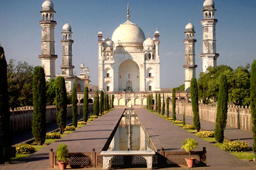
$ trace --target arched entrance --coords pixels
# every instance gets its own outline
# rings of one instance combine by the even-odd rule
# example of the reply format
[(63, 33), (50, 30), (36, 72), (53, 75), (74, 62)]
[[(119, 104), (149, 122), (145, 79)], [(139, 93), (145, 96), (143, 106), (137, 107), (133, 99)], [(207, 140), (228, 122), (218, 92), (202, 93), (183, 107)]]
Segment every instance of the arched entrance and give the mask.
[(118, 88), (119, 91), (140, 91), (140, 82), (139, 71), (139, 67), (137, 63), (131, 60), (127, 60), (120, 64), (118, 72), (119, 75), (118, 80), (119, 85)]

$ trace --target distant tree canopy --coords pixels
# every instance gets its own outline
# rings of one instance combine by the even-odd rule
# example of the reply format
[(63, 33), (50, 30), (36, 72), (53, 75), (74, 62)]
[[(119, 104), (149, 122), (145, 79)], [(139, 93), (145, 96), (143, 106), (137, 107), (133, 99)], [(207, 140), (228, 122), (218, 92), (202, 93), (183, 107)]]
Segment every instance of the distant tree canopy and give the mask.
[(228, 96), (229, 102), (231, 102), (235, 104), (236, 105), (249, 105), (250, 97), (250, 74), (249, 70), (250, 66), (248, 63), (245, 68), (241, 66), (234, 70), (230, 67), (225, 65), (222, 65), (214, 67), (210, 67), (208, 68), (206, 73), (200, 73), (198, 81), (199, 99), (201, 99), (205, 105), (212, 101), (217, 102), (220, 82), (220, 76), (222, 75), (226, 75), (227, 79), (228, 91)]
[(177, 91), (185, 91), (185, 85), (183, 84), (178, 87), (174, 88), (176, 92)]
[(32, 91), (33, 73), (34, 67), (30, 65), (26, 62), (18, 62), (16, 66), (15, 61), (16, 60), (11, 59), (8, 64), (7, 69), (7, 76), (8, 88), (9, 102), (9, 106), (12, 108), (24, 106), (32, 106), (33, 104)]

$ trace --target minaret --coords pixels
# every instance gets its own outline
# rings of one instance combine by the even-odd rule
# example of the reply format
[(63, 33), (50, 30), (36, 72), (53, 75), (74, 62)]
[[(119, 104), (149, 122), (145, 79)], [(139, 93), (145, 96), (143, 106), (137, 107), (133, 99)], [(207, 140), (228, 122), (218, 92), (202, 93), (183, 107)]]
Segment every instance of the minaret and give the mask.
[(73, 72), (74, 66), (72, 64), (72, 45), (74, 41), (72, 39), (72, 31), (71, 27), (67, 22), (63, 27), (63, 33), (62, 31), (63, 39), (61, 40), (62, 46), (63, 44), (62, 59), (62, 65), (61, 67), (62, 71), (62, 75), (65, 76), (69, 77), (73, 77)]
[(195, 77), (196, 73), (195, 73), (197, 65), (195, 65), (195, 47), (196, 39), (194, 39), (194, 33), (195, 35), (194, 27), (190, 22), (186, 25), (185, 30), (185, 38), (183, 42), (184, 42), (185, 46), (185, 64), (183, 67), (185, 70), (185, 91), (190, 91), (190, 83), (192, 78)]
[(99, 31), (98, 34), (98, 88), (99, 90), (103, 90), (104, 80), (104, 62), (102, 54), (102, 44), (104, 40), (103, 35), (101, 31)]
[(205, 0), (203, 7), (204, 7), (202, 11), (203, 13), (204, 19), (200, 21), (203, 27), (203, 53), (200, 55), (203, 61), (202, 60), (203, 65), (202, 68), (203, 72), (206, 72), (207, 68), (210, 66), (214, 67), (217, 66), (217, 59), (219, 55), (220, 54), (216, 53), (216, 39), (215, 28), (218, 21), (219, 20), (215, 19), (215, 13), (216, 9), (215, 8), (215, 3), (212, 1), (214, 0)]
[(39, 22), (41, 26), (42, 30), (41, 50), (41, 55), (39, 55), (39, 57), (41, 60), (41, 65), (44, 69), (45, 73), (45, 77), (47, 81), (48, 80), (51, 78), (55, 78), (55, 60), (57, 59), (57, 55), (55, 55), (55, 48), (54, 33), (54, 29), (57, 23), (54, 20), (54, 15), (56, 12), (54, 11), (54, 7), (53, 3), (49, 0), (46, 0), (42, 5), (42, 11), (39, 12), (42, 14), (42, 21)]

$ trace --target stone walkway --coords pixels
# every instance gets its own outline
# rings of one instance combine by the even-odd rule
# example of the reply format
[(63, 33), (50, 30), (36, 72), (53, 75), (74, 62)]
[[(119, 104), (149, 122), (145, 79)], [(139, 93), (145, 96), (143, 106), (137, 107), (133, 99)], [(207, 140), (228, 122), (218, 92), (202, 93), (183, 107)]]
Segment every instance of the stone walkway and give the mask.
[[(205, 141), (191, 134), (179, 127), (144, 109), (135, 108), (135, 111), (145, 128), (155, 146), (158, 150), (163, 147), (167, 150), (180, 150), (183, 141), (188, 137), (193, 138), (199, 143), (198, 147), (194, 150), (202, 150), (202, 147), (206, 147), (207, 153), (207, 167), (198, 167), (193, 169), (241, 169), (245, 169), (249, 170), (252, 169), (256, 169), (256, 162), (242, 161), (212, 145)], [(70, 152), (84, 151), (85, 152), (91, 152), (92, 148), (95, 148), (97, 152), (101, 151), (111, 133), (119, 119), (125, 108), (115, 108), (114, 110), (72, 133), (66, 136), (54, 143), (47, 146), (43, 149), (35, 153), (26, 159), (27, 162), (20, 162), (16, 164), (0, 165), (0, 170), (20, 170), (51, 170), (51, 168), (48, 168), (49, 162), (49, 157), (48, 157), (50, 148), (54, 148), (54, 152), (59, 144), (59, 143), (63, 143), (67, 144)], [(171, 170), (178, 169), (189, 169), (187, 168), (162, 168)], [(88, 169), (99, 170), (94, 168), (85, 168)], [(143, 170), (146, 168), (135, 168), (138, 169)], [(180, 114), (176, 116), (180, 119)], [(187, 122), (191, 121), (187, 118), (186, 117)], [(202, 122), (203, 129), (205, 125), (204, 126)], [(236, 132), (233, 133), (235, 136)], [(206, 127), (208, 126), (206, 123)]]
[[(138, 116), (138, 117), (144, 126), (151, 139), (157, 150), (160, 150), (162, 147), (169, 151), (172, 150), (180, 150), (183, 141), (187, 138), (194, 138), (199, 144), (195, 150), (202, 150), (203, 147), (206, 147), (207, 153), (207, 167), (194, 168), (197, 169), (252, 169), (256, 170), (256, 162), (242, 161), (233, 156), (228, 153), (223, 151), (215, 146), (201, 139), (177, 126), (166, 120), (144, 109), (138, 109), (134, 109)], [(169, 168), (172, 169), (174, 168)]]

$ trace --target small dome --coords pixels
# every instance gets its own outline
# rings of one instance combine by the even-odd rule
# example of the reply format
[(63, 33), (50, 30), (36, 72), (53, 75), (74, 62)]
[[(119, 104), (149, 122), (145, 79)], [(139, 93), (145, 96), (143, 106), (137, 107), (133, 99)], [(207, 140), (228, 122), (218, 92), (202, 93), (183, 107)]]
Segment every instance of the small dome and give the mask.
[(157, 30), (156, 29), (155, 34), (159, 34), (159, 31)]
[(114, 32), (112, 36), (112, 41), (113, 39), (114, 43), (118, 44), (118, 42), (129, 43), (143, 43), (145, 39), (145, 36), (142, 30), (135, 24), (128, 20), (127, 21), (119, 26)]
[(102, 33), (101, 29), (98, 33), (98, 35), (101, 34), (102, 34)]
[(190, 29), (194, 30), (194, 26), (189, 22), (186, 26), (185, 29), (187, 29), (185, 30)]
[(149, 37), (144, 41), (143, 46), (154, 46), (154, 44), (153, 40)]
[(84, 68), (86, 66), (82, 63), (80, 66), (80, 68)]
[(214, 1), (212, 0), (205, 0), (205, 2), (203, 4), (204, 7), (210, 6), (214, 7), (215, 5)]
[(62, 31), (67, 31), (71, 32), (72, 28), (71, 28), (70, 24), (66, 23), (67, 24), (64, 24), (62, 29), (64, 30)]
[(113, 46), (113, 41), (110, 39), (108, 38), (104, 40), (104, 46), (107, 47)]
[(52, 9), (53, 11), (54, 5), (50, 0), (46, 0), (42, 5), (43, 10), (48, 10)]

